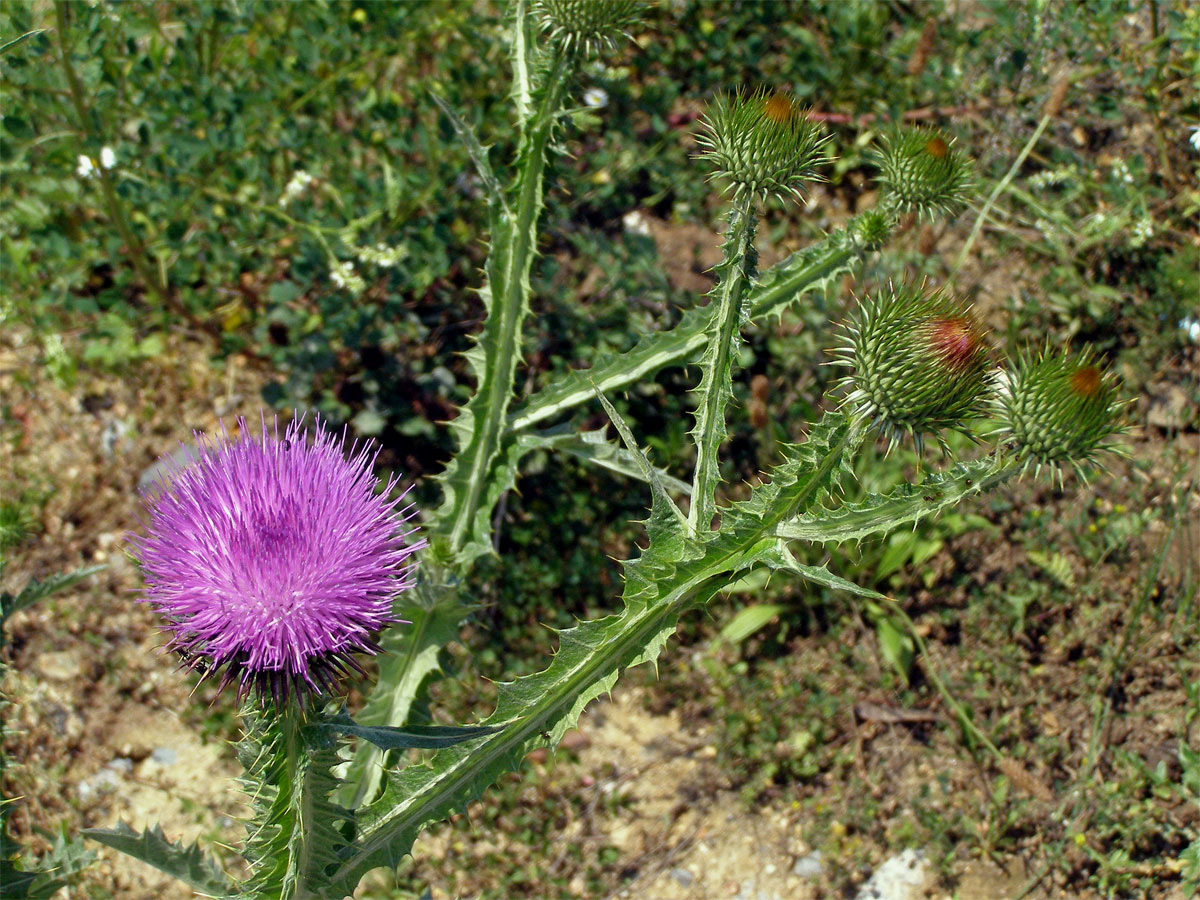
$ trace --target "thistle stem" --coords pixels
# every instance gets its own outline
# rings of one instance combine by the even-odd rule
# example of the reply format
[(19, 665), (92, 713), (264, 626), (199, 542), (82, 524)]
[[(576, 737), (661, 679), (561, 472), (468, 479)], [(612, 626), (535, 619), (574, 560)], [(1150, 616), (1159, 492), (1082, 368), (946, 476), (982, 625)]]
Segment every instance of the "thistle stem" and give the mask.
[(709, 530), (715, 510), (715, 488), (719, 480), (718, 452), (725, 435), (725, 407), (732, 394), (732, 367), (739, 338), (739, 327), (746, 315), (745, 301), (757, 261), (753, 244), (756, 228), (752, 196), (746, 191), (736, 202), (730, 214), (729, 231), (724, 247), (725, 257), (719, 268), (721, 281), (713, 302), (716, 306), (708, 334), (708, 347), (701, 362), (703, 373), (699, 389), (701, 393), (693, 435), (697, 449), (688, 522), (691, 531)]
[(451, 551), (456, 554), (462, 549), (474, 524), (486, 480), (485, 475), (498, 451), (505, 418), (514, 388), (516, 369), (521, 353), (521, 329), (528, 310), (529, 274), (535, 250), (536, 223), (542, 207), (543, 183), (547, 149), (565, 89), (568, 60), (558, 55), (547, 74), (541, 101), (527, 133), (526, 140), (518, 159), (517, 200), (512, 216), (505, 216), (504, 225), (510, 232), (504, 243), (508, 249), (497, 271), (491, 272), (492, 278), (500, 281), (489, 285), (497, 302), (488, 317), (497, 316), (496, 359), (488, 361), (487, 383), (480, 388), (488, 392), (482, 410), (482, 420), (474, 430), (471, 447), (464, 448), (463, 456), (471, 462), (461, 502), (457, 503), (448, 530)]

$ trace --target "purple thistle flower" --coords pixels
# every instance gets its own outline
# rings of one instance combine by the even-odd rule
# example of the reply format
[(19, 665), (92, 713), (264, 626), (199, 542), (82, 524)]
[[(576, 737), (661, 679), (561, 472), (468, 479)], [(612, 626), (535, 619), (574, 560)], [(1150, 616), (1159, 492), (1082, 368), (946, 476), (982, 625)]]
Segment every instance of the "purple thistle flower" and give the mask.
[(214, 442), (201, 442), (199, 454), (185, 468), (168, 462), (173, 479), (155, 496), (145, 496), (151, 514), (146, 536), (133, 538), (147, 584), (143, 598), (168, 620), (169, 646), (207, 675), (223, 669), (221, 688), (237, 679), (240, 697), (253, 688), (281, 705), (293, 695), (302, 701), (308, 690), (325, 690), (348, 669), (362, 670), (351, 654), (379, 650), (370, 635), (393, 621), (393, 597), (413, 584), (411, 555), (426, 544), (410, 540), (417, 529), (402, 525), (414, 514), (412, 507), (399, 507), (403, 497), (386, 499), (397, 482), (391, 478), (380, 495), (371, 469), (377, 454), (354, 443), (346, 453), (345, 435), (331, 435), (318, 420), (310, 442), (300, 419), (291, 423), (280, 440), (277, 422), (272, 432), (263, 419), (261, 437), (252, 435), (240, 418), (241, 437), (232, 440), (226, 431)]

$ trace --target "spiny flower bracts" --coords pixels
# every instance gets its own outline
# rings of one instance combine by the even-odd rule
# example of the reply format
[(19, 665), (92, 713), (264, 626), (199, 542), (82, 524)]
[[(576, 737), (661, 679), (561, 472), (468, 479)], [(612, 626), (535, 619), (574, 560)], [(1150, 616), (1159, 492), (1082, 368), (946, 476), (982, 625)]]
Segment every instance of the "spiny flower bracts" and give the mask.
[(886, 202), (899, 212), (913, 212), (923, 217), (950, 216), (957, 214), (966, 203), (972, 188), (972, 166), (969, 158), (954, 147), (954, 139), (940, 130), (909, 128), (885, 133), (882, 137), (882, 147), (874, 154)]
[(728, 181), (737, 200), (746, 197), (765, 197), (773, 193), (801, 196), (803, 183), (818, 179), (817, 167), (826, 161), (822, 149), (827, 139), (820, 124), (812, 119), (785, 93), (758, 91), (751, 94), (717, 95), (702, 120), (703, 131), (696, 138), (702, 149), (701, 158), (711, 163), (717, 177)]
[(844, 382), (847, 392), (846, 403), (860, 419), (872, 422), (892, 444), (910, 434), (919, 451), (923, 448), (923, 436), (928, 433), (942, 443), (940, 432), (949, 429), (964, 431), (966, 421), (983, 412), (989, 389), (989, 349), (983, 331), (964, 303), (944, 292), (925, 293), (920, 287), (905, 285), (899, 288), (891, 287), (861, 301), (856, 317), (846, 329), (848, 343), (837, 350), (838, 362), (853, 369)]
[(995, 400), (996, 412), (1002, 423), (1000, 434), (1011, 438), (1027, 469), (1032, 466), (1038, 474), (1043, 466), (1051, 468), (1061, 483), (1064, 466), (1071, 466), (1082, 476), (1081, 464), (1093, 462), (1102, 452), (1114, 450), (1110, 440), (1122, 432), (1121, 411), (1124, 404), (1119, 400), (1116, 378), (1099, 367), (1089, 349), (1074, 355), (1054, 351), (1047, 347), (1038, 354), (1019, 357), (1011, 370), (1001, 379)]

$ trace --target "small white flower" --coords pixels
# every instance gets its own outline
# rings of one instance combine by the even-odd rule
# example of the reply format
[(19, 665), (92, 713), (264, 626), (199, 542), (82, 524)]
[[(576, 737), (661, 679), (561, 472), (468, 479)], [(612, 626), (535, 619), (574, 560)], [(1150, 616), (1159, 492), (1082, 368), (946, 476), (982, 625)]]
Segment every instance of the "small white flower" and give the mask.
[(1189, 139), (1189, 142), (1194, 149), (1198, 152), (1200, 152), (1200, 126), (1193, 126), (1191, 132)]
[(1152, 219), (1148, 215), (1144, 215), (1132, 224), (1130, 231), (1129, 245), (1134, 248), (1138, 248), (1144, 246), (1154, 233), (1154, 224)]
[(77, 159), (76, 173), (79, 177), (84, 178), (94, 177), (97, 167), (91, 157), (80, 154)]
[(1119, 160), (1112, 166), (1112, 174), (1115, 179), (1126, 184), (1133, 184), (1134, 178), (1127, 165), (1124, 160)]
[(116, 163), (116, 158), (115, 153), (111, 147), (103, 146), (100, 152), (100, 163), (102, 168), (107, 169), (111, 169), (115, 167)]
[(625, 214), (622, 218), (622, 223), (627, 233), (644, 236), (648, 236), (651, 234), (648, 221), (642, 212), (638, 210), (634, 210)]
[(279, 202), (281, 206), (285, 206), (298, 198), (311, 185), (314, 180), (313, 176), (303, 170), (296, 170), (280, 197)]
[(379, 242), (375, 247), (365, 247), (355, 248), (354, 252), (360, 261), (378, 266), (382, 268), (392, 268), (408, 256), (408, 248), (404, 246), (391, 247)]
[(597, 87), (592, 87), (585, 90), (583, 96), (584, 105), (588, 107), (598, 109), (607, 106), (610, 98), (604, 89)]
[(337, 264), (332, 268), (330, 276), (331, 280), (336, 287), (345, 289), (353, 294), (358, 294), (365, 290), (366, 285), (362, 278), (356, 273), (353, 263), (348, 260)]

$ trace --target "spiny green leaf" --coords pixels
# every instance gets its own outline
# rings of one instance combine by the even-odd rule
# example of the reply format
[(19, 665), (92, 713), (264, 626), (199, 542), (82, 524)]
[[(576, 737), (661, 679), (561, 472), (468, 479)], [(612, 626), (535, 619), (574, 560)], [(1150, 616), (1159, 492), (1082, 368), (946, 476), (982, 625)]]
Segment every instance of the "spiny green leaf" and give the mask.
[[(358, 717), (359, 724), (370, 726), (400, 726), (407, 723), (411, 710), (426, 680), (440, 668), (439, 655), (444, 646), (457, 637), (459, 625), (471, 608), (461, 600), (457, 585), (447, 583), (437, 575), (437, 567), (426, 564), (420, 569), (418, 586), (400, 596), (404, 602), (395, 609), (396, 617), (407, 622), (387, 629), (380, 640), (379, 669), (378, 679)], [(336, 798), (341, 805), (353, 809), (374, 798), (381, 785), (385, 753), (368, 742), (360, 742), (345, 775), (345, 781)]]
[(532, 112), (532, 84), (531, 71), (533, 67), (532, 55), (534, 51), (534, 43), (531, 39), (532, 18), (528, 13), (527, 0), (515, 0), (512, 9), (511, 47), (510, 51), (512, 67), (512, 95), (516, 111), (518, 124), (523, 129)]
[(471, 126), (464, 121), (442, 97), (435, 93), (431, 97), (450, 121), (476, 167), (487, 194), (489, 205), (494, 205), (507, 210), (501, 187), (491, 168), (488, 156), (488, 149), (480, 144)]
[(15, 596), (5, 592), (0, 592), (0, 626), (11, 615), (36, 603), (60, 591), (68, 589), (89, 576), (106, 569), (106, 564), (81, 568), (72, 572), (52, 575), (44, 580), (31, 579)]
[(405, 727), (371, 726), (360, 725), (344, 711), (319, 723), (316, 727), (333, 733), (362, 738), (382, 750), (417, 749), (441, 749), (492, 733), (498, 729), (493, 727), (477, 726), (449, 726), (412, 724)]
[(140, 833), (121, 820), (114, 829), (84, 829), (83, 834), (90, 838), (139, 860), (184, 882), (204, 895), (218, 897), (228, 896), (234, 891), (232, 882), (210, 857), (196, 844), (186, 845), (169, 841), (158, 825)]
[(716, 510), (715, 489), (720, 480), (718, 466), (719, 448), (726, 438), (725, 407), (732, 398), (732, 367), (746, 311), (743, 304), (750, 281), (754, 276), (757, 257), (754, 247), (756, 221), (753, 211), (753, 197), (747, 194), (731, 212), (727, 238), (723, 247), (724, 260), (717, 267), (719, 282), (709, 305), (713, 308), (713, 316), (706, 337), (706, 347), (700, 361), (702, 375), (698, 390), (700, 398), (695, 414), (695, 425), (691, 432), (697, 451), (688, 524), (694, 530), (709, 531)]
[(642, 477), (651, 487), (653, 515), (668, 518), (673, 516), (677, 524), (683, 525), (685, 521), (679, 510), (667, 494), (658, 472), (638, 446), (629, 426), (611, 403), (601, 394), (597, 394), (598, 398), (621, 438), (627, 451), (632, 457)]
[(444, 492), (443, 502), (434, 516), (433, 528), (444, 533), (459, 565), (465, 567), (481, 555), (491, 552), (489, 516), (480, 514), (481, 500), (487, 495), (492, 465), (499, 452), (503, 426), (512, 395), (516, 369), (521, 357), (521, 327), (529, 313), (530, 269), (536, 251), (537, 223), (542, 207), (544, 169), (547, 149), (562, 99), (565, 68), (560, 61), (546, 76), (536, 93), (537, 112), (522, 135), (516, 164), (515, 201), (511, 210), (495, 201), (490, 203), (491, 245), (485, 267), (485, 283), (480, 292), (488, 314), (475, 346), (464, 355), (477, 382), (476, 393), (449, 425), (459, 450), (439, 478)]
[[(605, 437), (605, 429), (601, 428), (593, 431), (576, 432), (569, 429), (560, 437), (556, 436), (552, 442), (547, 439), (546, 446), (569, 454), (581, 460), (624, 476), (646, 481), (646, 474), (641, 465), (640, 453), (636, 454), (627, 448), (615, 445)], [(680, 493), (690, 493), (690, 484), (672, 476), (663, 468), (651, 465), (652, 473), (666, 489)], [(517, 438), (525, 437), (526, 432)]]
[(245, 770), (242, 782), (256, 809), (244, 851), (253, 868), (251, 879), (241, 886), (243, 900), (304, 900), (335, 895), (327, 874), (333, 869), (346, 842), (337, 825), (353, 820), (353, 814), (330, 801), (339, 784), (331, 770), (340, 763), (336, 739), (318, 727), (302, 724), (296, 710), (260, 711), (247, 705), (242, 714), (247, 736), (238, 744), (238, 754)]
[(776, 552), (764, 555), (764, 562), (772, 568), (796, 574), (805, 580), (833, 589), (864, 597), (879, 599), (883, 596), (877, 592), (835, 575), (823, 566), (811, 566), (799, 563), (785, 548), (776, 548)]
[[(588, 370), (570, 371), (533, 397), (509, 416), (505, 428), (506, 433), (515, 433), (589, 401), (597, 390), (607, 395), (649, 378), (661, 369), (690, 362), (707, 345), (707, 336), (716, 310), (711, 306), (688, 309), (674, 329), (643, 336), (632, 349)], [(822, 241), (792, 255), (764, 272), (750, 288), (746, 301), (750, 321), (760, 322), (776, 316), (809, 293), (823, 289), (863, 258), (868, 249), (857, 237), (857, 220), (852, 220), (847, 226), (829, 234)]]
[(929, 473), (917, 484), (903, 483), (884, 495), (872, 494), (861, 500), (832, 509), (814, 509), (805, 515), (779, 525), (776, 534), (782, 539), (838, 543), (892, 531), (902, 525), (913, 523), (956, 505), (969, 496), (987, 491), (1010, 478), (1020, 469), (1001, 456), (990, 456), (979, 460), (957, 464), (948, 473)]

